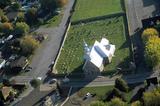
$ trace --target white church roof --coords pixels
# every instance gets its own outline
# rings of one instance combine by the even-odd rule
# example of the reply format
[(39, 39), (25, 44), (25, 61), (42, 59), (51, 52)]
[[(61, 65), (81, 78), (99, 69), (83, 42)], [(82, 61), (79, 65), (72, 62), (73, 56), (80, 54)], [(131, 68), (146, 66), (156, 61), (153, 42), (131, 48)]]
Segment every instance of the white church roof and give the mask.
[(95, 42), (91, 49), (89, 55), (88, 53), (88, 58), (85, 58), (90, 61), (95, 65), (98, 67), (100, 67), (103, 63), (103, 59), (110, 56), (114, 56), (115, 49), (115, 45), (109, 44), (109, 40), (105, 39), (107, 38), (102, 38), (101, 42), (95, 41)]

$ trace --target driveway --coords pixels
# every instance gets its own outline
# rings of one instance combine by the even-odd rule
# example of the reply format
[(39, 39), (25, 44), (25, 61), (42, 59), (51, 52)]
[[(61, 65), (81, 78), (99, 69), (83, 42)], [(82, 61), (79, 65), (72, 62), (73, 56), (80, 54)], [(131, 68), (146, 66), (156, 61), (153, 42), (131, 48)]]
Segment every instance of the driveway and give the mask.
[(49, 67), (52, 61), (54, 61), (58, 53), (59, 49), (61, 45), (61, 42), (63, 39), (64, 32), (66, 28), (66, 23), (68, 19), (68, 18), (70, 15), (70, 11), (73, 5), (74, 1), (75, 0), (69, 0), (69, 2), (66, 6), (64, 11), (64, 15), (60, 24), (59, 25), (59, 26), (51, 28), (46, 28), (42, 27), (37, 30), (36, 31), (36, 32), (47, 33), (48, 35), (48, 39), (42, 43), (41, 47), (39, 47), (36, 51), (35, 55), (34, 55), (30, 65), (33, 69), (33, 71), (27, 73), (26, 75), (31, 76), (36, 78), (37, 77), (42, 77), (44, 79), (46, 77), (46, 73), (51, 69)]

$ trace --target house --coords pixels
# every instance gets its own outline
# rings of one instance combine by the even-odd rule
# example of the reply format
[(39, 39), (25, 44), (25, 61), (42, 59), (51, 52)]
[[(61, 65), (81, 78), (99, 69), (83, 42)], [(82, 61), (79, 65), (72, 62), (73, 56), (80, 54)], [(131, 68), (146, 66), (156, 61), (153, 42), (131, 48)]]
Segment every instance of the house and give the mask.
[(22, 56), (23, 57), (20, 57), (14, 61), (13, 60), (10, 64), (10, 69), (13, 70), (17, 71), (17, 72), (25, 69), (26, 67), (29, 63), (26, 57)]
[(30, 83), (30, 82), (33, 78), (29, 76), (14, 76), (16, 77), (12, 77), (10, 80), (10, 84), (13, 86), (25, 86)]
[[(83, 68), (86, 78), (93, 78), (100, 74), (100, 72), (102, 72), (104, 68), (104, 66), (110, 63), (111, 63), (112, 57), (114, 56), (115, 48), (116, 50), (115, 45), (110, 44), (108, 40), (106, 38), (102, 38), (100, 42), (96, 41), (95, 42), (93, 46), (92, 47), (88, 47), (88, 46), (84, 41), (84, 49), (85, 53), (84, 56), (85, 62)], [(88, 77), (89, 76), (91, 77)]]

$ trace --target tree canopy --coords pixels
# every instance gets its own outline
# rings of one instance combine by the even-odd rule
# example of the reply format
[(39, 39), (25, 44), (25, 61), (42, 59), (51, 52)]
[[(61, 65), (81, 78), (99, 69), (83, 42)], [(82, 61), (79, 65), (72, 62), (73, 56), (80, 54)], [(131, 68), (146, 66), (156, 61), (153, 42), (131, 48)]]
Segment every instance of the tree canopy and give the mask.
[(150, 37), (154, 36), (158, 36), (159, 34), (157, 30), (153, 28), (148, 28), (144, 30), (142, 34), (142, 38), (145, 43)]
[(16, 36), (19, 36), (24, 35), (29, 32), (29, 26), (24, 22), (17, 22), (15, 26), (15, 32)]
[(149, 65), (147, 66), (154, 67), (156, 66), (159, 65), (160, 61), (160, 38), (156, 36), (152, 37), (149, 39), (148, 40), (145, 47), (145, 55), (146, 63)]
[(34, 50), (39, 46), (39, 42), (35, 40), (32, 36), (26, 36), (22, 38), (20, 42), (20, 46), (22, 50), (22, 55), (27, 56), (31, 54), (33, 54)]

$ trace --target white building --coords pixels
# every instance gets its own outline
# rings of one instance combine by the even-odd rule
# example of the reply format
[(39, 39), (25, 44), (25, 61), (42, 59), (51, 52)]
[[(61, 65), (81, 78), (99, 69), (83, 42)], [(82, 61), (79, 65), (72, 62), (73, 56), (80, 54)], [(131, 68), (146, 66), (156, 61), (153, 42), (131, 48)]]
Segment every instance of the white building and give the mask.
[[(101, 70), (102, 72), (104, 68), (104, 65), (111, 63), (112, 58), (114, 55), (115, 49), (115, 45), (110, 44), (109, 42), (110, 41), (105, 38), (102, 38), (100, 42), (96, 41), (95, 42), (93, 46), (92, 47), (88, 47), (88, 46), (84, 41), (84, 45), (85, 55), (84, 54), (85, 63), (83, 67), (84, 72), (87, 78), (92, 78), (93, 76), (93, 78), (100, 74)], [(91, 77), (88, 77), (89, 76)]]

